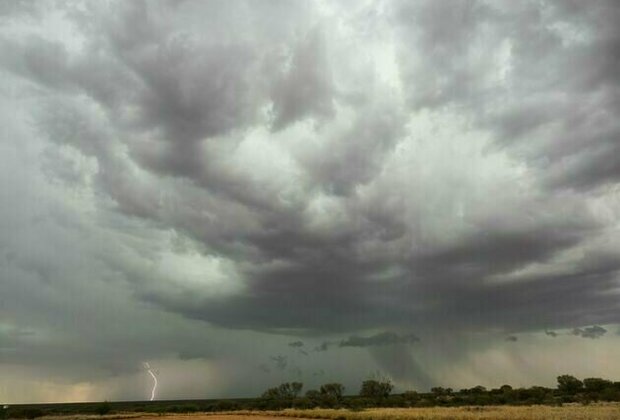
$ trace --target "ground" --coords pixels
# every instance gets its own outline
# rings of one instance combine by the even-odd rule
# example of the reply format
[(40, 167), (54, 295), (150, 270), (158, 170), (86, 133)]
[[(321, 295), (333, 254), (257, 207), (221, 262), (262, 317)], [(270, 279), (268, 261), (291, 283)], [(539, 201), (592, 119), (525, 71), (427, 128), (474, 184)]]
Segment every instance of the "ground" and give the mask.
[[(620, 420), (620, 404), (616, 404), (566, 405), (559, 407), (542, 406), (456, 407), (451, 408), (441, 407), (396, 409), (388, 408), (367, 409), (362, 411), (317, 409), (309, 410), (286, 410), (275, 412), (241, 412), (219, 413), (170, 414), (158, 415), (148, 414), (140, 415), (130, 414), (124, 418), (138, 418), (142, 420), (282, 420), (282, 417), (292, 417), (302, 419), (357, 420), (413, 420), (417, 419), (434, 420), (472, 420), (477, 419), (488, 420)], [(59, 420), (116, 419), (125, 417), (119, 414), (110, 416), (92, 416), (48, 417), (47, 420)]]

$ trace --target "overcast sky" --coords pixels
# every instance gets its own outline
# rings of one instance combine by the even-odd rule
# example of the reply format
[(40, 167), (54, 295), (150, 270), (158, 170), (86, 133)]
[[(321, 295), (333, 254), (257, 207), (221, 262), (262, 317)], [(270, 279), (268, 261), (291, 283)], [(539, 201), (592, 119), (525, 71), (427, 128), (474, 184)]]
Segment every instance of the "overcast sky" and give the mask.
[(75, 1), (0, 1), (0, 402), (144, 399), (150, 396), (151, 379), (142, 364), (147, 361), (159, 375), (158, 398), (191, 398), (256, 395), (282, 381), (301, 380), (308, 389), (329, 381), (344, 382), (347, 393), (356, 393), (363, 378), (390, 377), (400, 390), (445, 386), (553, 385), (558, 374), (620, 378), (620, 335), (620, 5), (615, 1), (238, 1)]

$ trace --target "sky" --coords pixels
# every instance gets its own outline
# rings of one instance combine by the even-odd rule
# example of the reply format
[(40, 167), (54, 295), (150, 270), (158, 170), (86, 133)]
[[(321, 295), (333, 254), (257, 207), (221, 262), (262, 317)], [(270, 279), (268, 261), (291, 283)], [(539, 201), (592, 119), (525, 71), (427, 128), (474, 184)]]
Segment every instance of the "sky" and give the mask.
[(255, 396), (284, 381), (302, 381), (306, 390), (337, 380), (353, 395), (365, 378), (388, 378), (401, 390), (448, 387), (554, 385), (557, 374), (620, 379), (620, 119), (620, 5), (614, 1), (230, 1), (42, 1), (0, 1), (0, 403), (149, 399), (152, 384), (145, 362), (158, 374), (157, 399)]

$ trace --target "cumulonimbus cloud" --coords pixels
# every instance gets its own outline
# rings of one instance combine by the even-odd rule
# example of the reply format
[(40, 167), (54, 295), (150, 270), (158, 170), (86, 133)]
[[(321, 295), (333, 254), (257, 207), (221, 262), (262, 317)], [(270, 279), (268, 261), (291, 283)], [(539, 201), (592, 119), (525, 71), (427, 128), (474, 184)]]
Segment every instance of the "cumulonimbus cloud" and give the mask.
[[(545, 3), (543, 14), (539, 2), (427, 1), (320, 5), (306, 2), (92, 2), (82, 7), (44, 2), (3, 2), (0, 12), (0, 91), (0, 118), (5, 140), (0, 158), (1, 200), (12, 205), (0, 207), (0, 275), (4, 279), (2, 296), (7, 322), (35, 331), (32, 338), (3, 333), (3, 346), (18, 350), (4, 354), (11, 363), (72, 366), (98, 357), (109, 372), (131, 371), (137, 360), (173, 353), (183, 359), (212, 357), (211, 337), (194, 334), (196, 320), (223, 330), (351, 338), (321, 343), (316, 350), (367, 347), (387, 354), (416, 341), (399, 335), (362, 335), (373, 330), (415, 331), (423, 337), (433, 333), (500, 331), (516, 333), (618, 323), (617, 280), (620, 271), (617, 186), (620, 181), (617, 54), (620, 45), (619, 8), (610, 1)], [(99, 340), (127, 350), (124, 360), (104, 351)], [(602, 326), (576, 329), (579, 337), (600, 338)], [(103, 295), (117, 311), (97, 311)], [(128, 339), (121, 327), (128, 323), (141, 333)], [(107, 327), (87, 341), (95, 320)], [(421, 383), (429, 382), (414, 364), (409, 365)], [(85, 296), (82, 301), (71, 300), (66, 289)], [(154, 331), (150, 325), (171, 325), (164, 331)], [(167, 321), (169, 314), (180, 315), (178, 324)], [(71, 333), (57, 327), (76, 322)], [(64, 342), (53, 339), (60, 333), (69, 335)]]

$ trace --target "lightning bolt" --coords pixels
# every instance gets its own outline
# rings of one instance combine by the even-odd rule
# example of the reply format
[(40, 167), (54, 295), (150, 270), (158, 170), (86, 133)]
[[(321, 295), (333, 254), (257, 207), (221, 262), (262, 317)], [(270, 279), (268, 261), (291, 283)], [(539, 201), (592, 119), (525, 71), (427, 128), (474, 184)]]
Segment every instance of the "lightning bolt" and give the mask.
[(153, 380), (153, 387), (151, 393), (150, 401), (153, 401), (155, 397), (155, 393), (158, 385), (158, 381), (156, 376), (153, 372), (148, 362), (144, 362), (144, 366), (152, 378)]

